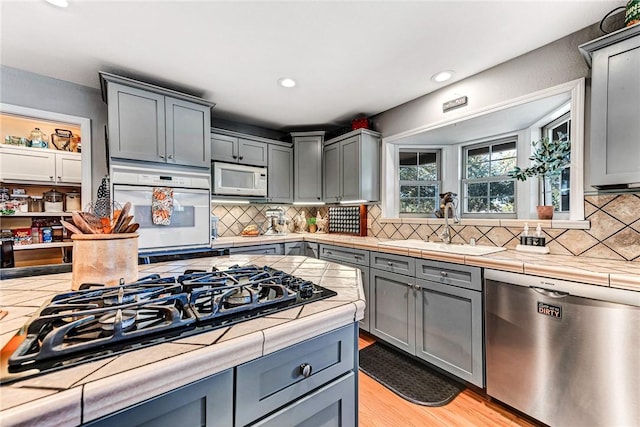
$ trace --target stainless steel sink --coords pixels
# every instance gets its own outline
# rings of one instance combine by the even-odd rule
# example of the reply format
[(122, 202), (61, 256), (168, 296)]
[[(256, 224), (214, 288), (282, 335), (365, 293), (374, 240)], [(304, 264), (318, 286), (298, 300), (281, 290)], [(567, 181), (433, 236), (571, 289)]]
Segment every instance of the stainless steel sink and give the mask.
[(477, 245), (473, 246), (466, 244), (448, 244), (437, 242), (428, 242), (416, 239), (411, 239), (407, 240), (400, 240), (383, 242), (379, 242), (379, 245), (398, 247), (419, 250), (425, 250), (464, 255), (485, 255), (506, 250), (506, 248), (501, 247)]

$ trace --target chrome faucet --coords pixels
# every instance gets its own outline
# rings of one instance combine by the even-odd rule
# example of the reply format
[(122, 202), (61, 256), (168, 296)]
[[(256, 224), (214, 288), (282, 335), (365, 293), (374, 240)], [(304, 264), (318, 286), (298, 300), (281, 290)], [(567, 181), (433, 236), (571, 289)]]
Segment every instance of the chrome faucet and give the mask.
[(451, 200), (445, 204), (444, 208), (444, 212), (445, 226), (443, 231), (439, 236), (444, 243), (449, 244), (451, 243), (451, 236), (449, 222), (449, 208), (453, 213), (453, 217), (452, 219), (454, 224), (459, 223), (459, 219), (456, 212), (456, 206)]

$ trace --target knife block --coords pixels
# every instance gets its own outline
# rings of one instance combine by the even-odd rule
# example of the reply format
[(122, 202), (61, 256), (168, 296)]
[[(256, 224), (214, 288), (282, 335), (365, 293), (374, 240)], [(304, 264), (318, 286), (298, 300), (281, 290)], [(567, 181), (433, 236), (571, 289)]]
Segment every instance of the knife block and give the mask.
[(71, 238), (73, 243), (72, 277), (71, 290), (78, 290), (82, 283), (98, 283), (107, 286), (118, 286), (123, 279), (125, 283), (136, 281), (138, 277), (138, 233), (119, 233), (117, 234), (73, 234)]

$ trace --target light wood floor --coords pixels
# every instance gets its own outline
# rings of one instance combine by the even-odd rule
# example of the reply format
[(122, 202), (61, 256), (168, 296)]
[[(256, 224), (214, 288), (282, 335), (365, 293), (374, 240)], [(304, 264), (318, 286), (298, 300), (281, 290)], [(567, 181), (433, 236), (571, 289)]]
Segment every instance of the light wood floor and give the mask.
[[(440, 426), (444, 427), (461, 426), (533, 426), (537, 425), (510, 412), (504, 407), (495, 402), (490, 402), (480, 395), (468, 388), (464, 390), (450, 403), (441, 407), (428, 407), (415, 404), (403, 399), (363, 373), (359, 371), (359, 427), (411, 427)], [(361, 333), (358, 347), (362, 348), (373, 343), (375, 339), (368, 335)]]

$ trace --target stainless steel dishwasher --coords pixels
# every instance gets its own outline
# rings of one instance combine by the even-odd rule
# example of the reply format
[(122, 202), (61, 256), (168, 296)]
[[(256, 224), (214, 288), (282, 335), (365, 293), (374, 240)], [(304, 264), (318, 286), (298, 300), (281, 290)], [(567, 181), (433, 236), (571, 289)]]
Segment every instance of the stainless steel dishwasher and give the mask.
[(640, 292), (636, 292), (486, 269), (485, 276), (486, 387), (489, 395), (551, 426), (640, 426)]

